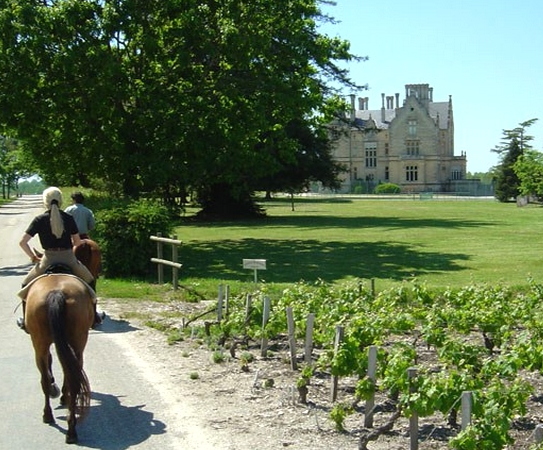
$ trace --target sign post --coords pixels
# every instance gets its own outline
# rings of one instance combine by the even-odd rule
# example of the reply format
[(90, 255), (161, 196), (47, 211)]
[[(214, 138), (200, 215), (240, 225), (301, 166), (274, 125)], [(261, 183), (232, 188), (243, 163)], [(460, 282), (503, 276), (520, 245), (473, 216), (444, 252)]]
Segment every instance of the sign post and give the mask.
[(246, 269), (253, 269), (254, 271), (254, 282), (257, 283), (257, 271), (260, 270), (266, 270), (266, 259), (243, 259), (243, 268)]

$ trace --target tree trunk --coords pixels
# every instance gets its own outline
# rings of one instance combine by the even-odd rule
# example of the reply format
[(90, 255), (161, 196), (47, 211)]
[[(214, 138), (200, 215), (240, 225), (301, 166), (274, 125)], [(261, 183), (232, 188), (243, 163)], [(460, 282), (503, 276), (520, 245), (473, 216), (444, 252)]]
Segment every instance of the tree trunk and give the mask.
[(198, 217), (206, 219), (236, 219), (262, 217), (265, 213), (255, 202), (250, 192), (239, 191), (238, 188), (226, 183), (218, 183), (206, 187), (198, 194), (198, 201), (203, 209), (198, 213)]

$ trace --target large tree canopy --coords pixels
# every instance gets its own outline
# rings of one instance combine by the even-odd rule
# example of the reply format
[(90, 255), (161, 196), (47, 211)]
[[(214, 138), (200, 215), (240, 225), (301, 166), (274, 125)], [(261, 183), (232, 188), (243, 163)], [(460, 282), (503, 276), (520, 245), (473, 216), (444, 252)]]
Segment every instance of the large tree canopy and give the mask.
[[(354, 59), (346, 41), (318, 33), (318, 21), (331, 19), (320, 15), (319, 0), (51, 0), (0, 0), (0, 123), (5, 133), (24, 140), (45, 178), (58, 183), (87, 184), (97, 179), (131, 197), (150, 191), (167, 197), (191, 190), (197, 192), (205, 205), (216, 204), (209, 199), (220, 190), (224, 201), (238, 199), (245, 205), (252, 192), (274, 182), (274, 188), (290, 188), (315, 178), (331, 185), (338, 168), (329, 157), (330, 147), (321, 143), (324, 126), (341, 105), (330, 86), (355, 86), (337, 63)], [(321, 172), (307, 173), (307, 159)], [(330, 161), (319, 166), (315, 161)], [(292, 174), (299, 174), (295, 183)]]

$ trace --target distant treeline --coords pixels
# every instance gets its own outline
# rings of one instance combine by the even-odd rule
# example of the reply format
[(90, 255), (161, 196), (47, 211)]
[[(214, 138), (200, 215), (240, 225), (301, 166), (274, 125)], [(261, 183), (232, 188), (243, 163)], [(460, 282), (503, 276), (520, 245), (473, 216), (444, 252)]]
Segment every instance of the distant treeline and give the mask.
[(44, 183), (40, 178), (39, 180), (33, 179), (21, 181), (18, 184), (17, 194), (21, 195), (27, 194), (41, 194), (46, 187)]

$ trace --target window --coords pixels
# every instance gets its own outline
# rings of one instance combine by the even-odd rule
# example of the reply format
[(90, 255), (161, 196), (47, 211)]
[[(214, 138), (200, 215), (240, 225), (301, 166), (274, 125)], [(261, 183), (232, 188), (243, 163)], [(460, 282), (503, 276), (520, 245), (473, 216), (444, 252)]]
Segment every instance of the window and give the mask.
[(409, 120), (408, 123), (408, 132), (410, 136), (416, 136), (417, 134), (417, 121), (415, 120)]
[(418, 167), (416, 166), (406, 166), (406, 181), (411, 182), (418, 181)]
[(365, 143), (365, 164), (367, 168), (375, 168), (377, 165), (377, 143), (375, 142), (369, 142)]
[(406, 147), (407, 155), (414, 156), (418, 156), (419, 154), (419, 141), (417, 140), (407, 140), (406, 143)]
[(385, 167), (385, 180), (388, 181), (389, 181), (390, 177), (389, 171), (389, 167), (387, 167), (389, 166)]
[(457, 169), (453, 169), (451, 173), (451, 179), (454, 180), (461, 180), (462, 178), (462, 174), (461, 170)]
[(388, 142), (384, 144), (385, 154), (386, 155), (390, 154), (389, 153), (389, 144)]

